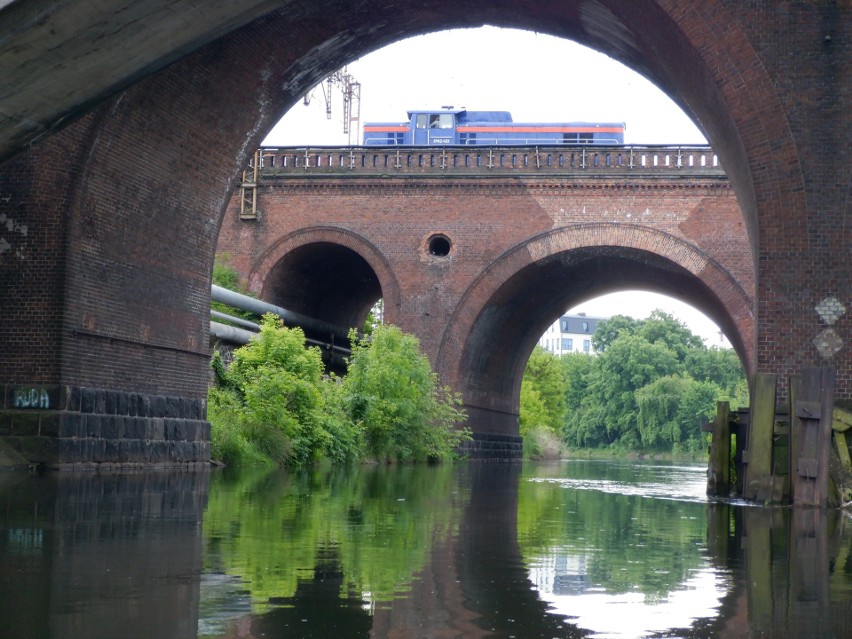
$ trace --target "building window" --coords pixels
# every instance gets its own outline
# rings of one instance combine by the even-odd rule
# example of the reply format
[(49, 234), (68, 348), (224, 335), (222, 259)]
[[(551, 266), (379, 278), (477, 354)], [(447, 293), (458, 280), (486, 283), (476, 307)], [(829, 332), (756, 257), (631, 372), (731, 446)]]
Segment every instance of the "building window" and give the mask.
[(583, 350), (586, 354), (590, 352), (590, 340), (583, 340)]
[(562, 341), (562, 349), (565, 351), (569, 351), (573, 350), (573, 339), (569, 338), (563, 338)]
[(582, 324), (582, 329), (584, 333), (588, 333), (589, 331), (589, 325), (587, 321), (583, 321)]

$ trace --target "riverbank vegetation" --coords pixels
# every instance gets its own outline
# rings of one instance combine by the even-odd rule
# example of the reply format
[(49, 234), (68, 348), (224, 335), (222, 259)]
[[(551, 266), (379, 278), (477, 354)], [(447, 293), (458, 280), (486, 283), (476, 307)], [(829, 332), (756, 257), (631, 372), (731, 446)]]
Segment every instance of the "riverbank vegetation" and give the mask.
[(717, 400), (730, 401), (733, 407), (748, 405), (747, 385), (736, 353), (730, 349), (709, 348), (681, 322), (661, 311), (655, 311), (647, 320), (638, 320), (621, 315), (600, 322), (592, 340), (596, 355), (570, 354), (558, 357), (538, 347), (533, 353), (524, 375), (521, 392), (521, 433), (525, 440), (525, 454), (532, 457), (545, 456), (555, 441), (570, 449), (592, 449), (614, 453), (687, 454), (702, 451), (707, 447), (707, 435), (700, 430), (700, 423), (713, 417)]
[(285, 328), (273, 314), (262, 319), (260, 332), (251, 342), (235, 351), (233, 361), (227, 368), (218, 354), (214, 355), (213, 364), (216, 384), (208, 394), (208, 417), (212, 425), (211, 439), (212, 457), (228, 465), (270, 464), (298, 466), (324, 460), (337, 464), (365, 460), (402, 462), (450, 459), (469, 433), (458, 425), (465, 421), (459, 396), (440, 386), (427, 358), (421, 353), (418, 339), (391, 325), (377, 325), (368, 339), (351, 334), (352, 351), (346, 376), (325, 375), (319, 348), (306, 348), (304, 332), (298, 328)]

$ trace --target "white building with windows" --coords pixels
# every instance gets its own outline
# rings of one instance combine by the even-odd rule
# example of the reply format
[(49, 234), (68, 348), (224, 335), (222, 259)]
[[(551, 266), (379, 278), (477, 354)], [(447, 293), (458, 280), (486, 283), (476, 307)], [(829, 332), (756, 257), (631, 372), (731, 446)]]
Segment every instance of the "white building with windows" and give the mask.
[(610, 318), (587, 316), (584, 312), (573, 315), (563, 315), (549, 327), (539, 340), (538, 344), (546, 350), (556, 355), (561, 355), (569, 353), (583, 353), (590, 354), (594, 353), (591, 340), (599, 322)]

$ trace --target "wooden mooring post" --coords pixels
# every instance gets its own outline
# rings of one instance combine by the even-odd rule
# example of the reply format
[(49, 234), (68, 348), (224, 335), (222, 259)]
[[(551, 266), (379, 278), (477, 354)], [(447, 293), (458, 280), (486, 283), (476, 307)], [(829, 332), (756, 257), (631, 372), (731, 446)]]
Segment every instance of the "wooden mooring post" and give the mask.
[(757, 373), (754, 378), (752, 385), (751, 407), (746, 449), (743, 454), (742, 464), (744, 468), (743, 491), (743, 498), (754, 501), (769, 502), (779, 491), (775, 484), (773, 470), (773, 438), (775, 422), (776, 375), (767, 373)]
[(708, 429), (712, 434), (709, 456), (707, 476), (707, 496), (728, 496), (730, 491), (731, 438), (730, 416), (729, 403), (719, 401), (717, 405), (716, 415), (714, 421), (708, 425)]
[[(708, 457), (707, 494), (712, 497), (727, 497), (731, 495), (732, 436), (736, 436), (736, 454), (732, 457), (736, 480), (733, 493), (745, 499), (766, 504), (792, 503), (798, 506), (822, 507), (839, 502), (852, 501), (852, 462), (845, 434), (852, 426), (852, 413), (833, 408), (834, 372), (826, 368), (811, 368), (789, 379), (789, 400), (786, 407), (776, 408), (776, 377), (771, 374), (756, 374), (752, 380), (750, 409), (732, 412), (727, 402), (718, 402), (715, 420), (702, 428), (713, 434)], [(847, 471), (843, 478), (834, 477), (840, 471), (832, 470), (831, 480), (828, 472), (837, 466)], [(836, 446), (836, 461), (830, 465), (832, 445)], [(829, 494), (835, 484), (840, 495)]]
[(793, 503), (798, 506), (826, 507), (828, 495), (829, 460), (831, 440), (835, 371), (825, 368), (811, 368), (805, 370), (802, 375), (791, 377), (791, 425), (792, 489)]

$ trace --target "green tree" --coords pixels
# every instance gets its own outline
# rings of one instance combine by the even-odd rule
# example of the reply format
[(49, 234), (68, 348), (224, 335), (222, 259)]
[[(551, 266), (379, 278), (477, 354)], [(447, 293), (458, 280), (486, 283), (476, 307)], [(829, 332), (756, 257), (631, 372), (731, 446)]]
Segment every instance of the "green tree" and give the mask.
[(673, 443), (673, 449), (676, 453), (681, 450), (693, 452), (706, 451), (709, 440), (709, 434), (701, 432), (701, 424), (711, 419), (715, 415), (716, 403), (723, 395), (723, 390), (713, 382), (707, 381), (694, 381), (687, 389), (679, 406), (678, 414), (676, 418), (680, 426), (679, 439)]
[[(641, 438), (638, 431), (638, 407), (635, 396), (637, 390), (659, 377), (677, 372), (678, 366), (677, 355), (661, 342), (651, 343), (642, 336), (623, 333), (609, 345), (605, 352), (596, 358), (596, 364), (589, 377), (590, 381), (584, 404), (587, 409), (590, 404), (597, 409), (581, 417), (588, 418), (592, 413), (603, 422), (595, 429), (604, 431), (606, 444), (615, 444), (624, 449), (638, 449), (641, 445)], [(586, 423), (586, 430), (592, 425)]]
[(700, 430), (700, 424), (710, 419), (715, 411), (715, 403), (722, 393), (718, 385), (707, 381), (698, 381), (687, 375), (669, 375), (657, 379), (636, 392), (637, 403), (639, 407), (638, 424), (643, 446), (650, 449), (684, 451), (697, 451), (706, 447), (708, 436)]
[(376, 326), (370, 339), (359, 339), (351, 333), (352, 353), (347, 374), (343, 381), (343, 393), (347, 414), (357, 429), (363, 432), (366, 453), (378, 461), (412, 461), (450, 458), (461, 442), (469, 437), (468, 431), (457, 427), (467, 418), (459, 408), (462, 398), (438, 384), (437, 375), (420, 349), (419, 339), (391, 325)]
[(600, 321), (592, 337), (592, 345), (596, 353), (603, 353), (614, 340), (623, 332), (630, 334), (634, 334), (640, 324), (640, 322), (628, 316), (622, 315), (616, 315), (608, 319)]
[[(566, 382), (563, 368), (560, 364), (559, 358), (537, 345), (531, 354), (526, 366), (522, 381), (527, 383), (530, 391), (535, 391), (535, 396), (530, 392), (524, 394), (522, 385), (521, 405), (520, 409), (522, 424), (538, 426), (557, 433), (561, 429), (564, 419), (566, 408), (565, 388)], [(536, 419), (536, 423), (531, 423), (529, 416), (525, 421), (525, 412), (532, 410), (532, 404), (537, 401), (543, 406), (543, 412)], [(531, 404), (525, 405), (524, 397), (530, 398)], [(537, 400), (532, 399), (537, 396)]]
[(562, 434), (564, 441), (570, 446), (581, 447), (595, 447), (604, 445), (607, 441), (602, 427), (603, 421), (596, 416), (592, 404), (586, 398), (594, 369), (598, 364), (598, 358), (582, 353), (569, 353), (560, 358), (565, 384), (564, 393), (566, 401), (566, 411)]
[(361, 332), (364, 335), (371, 335), (376, 326), (382, 323), (383, 311), (384, 303), (383, 299), (379, 299), (370, 309), (362, 327)]
[(684, 361), (688, 352), (692, 350), (705, 348), (703, 341), (700, 336), (693, 334), (684, 323), (669, 314), (657, 309), (652, 312), (647, 319), (639, 323), (637, 334), (643, 337), (650, 343), (662, 343), (676, 354), (680, 362)]
[(520, 415), (519, 419), (520, 427), (520, 436), (525, 437), (531, 429), (538, 428), (546, 429), (550, 417), (548, 413), (547, 408), (541, 398), (541, 394), (534, 387), (533, 383), (527, 379), (523, 379), (520, 394)]
[(730, 400), (735, 407), (747, 401), (747, 392), (741, 367), (734, 350), (706, 349), (701, 339), (671, 315), (657, 310), (647, 320), (637, 321), (621, 315), (601, 322), (593, 338), (598, 357), (564, 357), (567, 414), (564, 430), (565, 441), (571, 446), (612, 446), (623, 449), (669, 450), (695, 451), (704, 448), (705, 438), (698, 426), (700, 421), (713, 413), (717, 400)]
[(581, 353), (567, 353), (560, 358), (560, 365), (563, 370), (562, 374), (565, 384), (564, 391), (566, 407), (566, 412), (570, 413), (579, 409), (588, 387), (590, 374), (597, 360), (595, 357)]
[(303, 465), (323, 458), (340, 464), (367, 455), (376, 460), (419, 461), (450, 458), (470, 433), (459, 427), (466, 417), (459, 408), (462, 398), (437, 384), (437, 376), (420, 350), (417, 339), (392, 326), (377, 326), (372, 338), (357, 338), (352, 331), (353, 351), (346, 377), (324, 376), (320, 352), (316, 347), (306, 348), (303, 330), (285, 328), (274, 315), (265, 315), (262, 321), (260, 333), (246, 346), (236, 350), (233, 363), (227, 370), (217, 354), (212, 363), (217, 384), (209, 393), (208, 411), (213, 428), (211, 438), (214, 458), (233, 464), (267, 462), (283, 465)]
[(710, 348), (692, 348), (687, 354), (684, 364), (691, 377), (697, 380), (714, 382), (731, 398), (735, 397), (737, 387), (744, 379), (744, 374), (742, 366), (736, 353), (733, 349), (721, 349), (717, 347)]
[(221, 253), (215, 255), (212, 273), (212, 280), (214, 284), (235, 291), (243, 293), (247, 293), (242, 281), (237, 270), (230, 265), (231, 256), (227, 253)]

